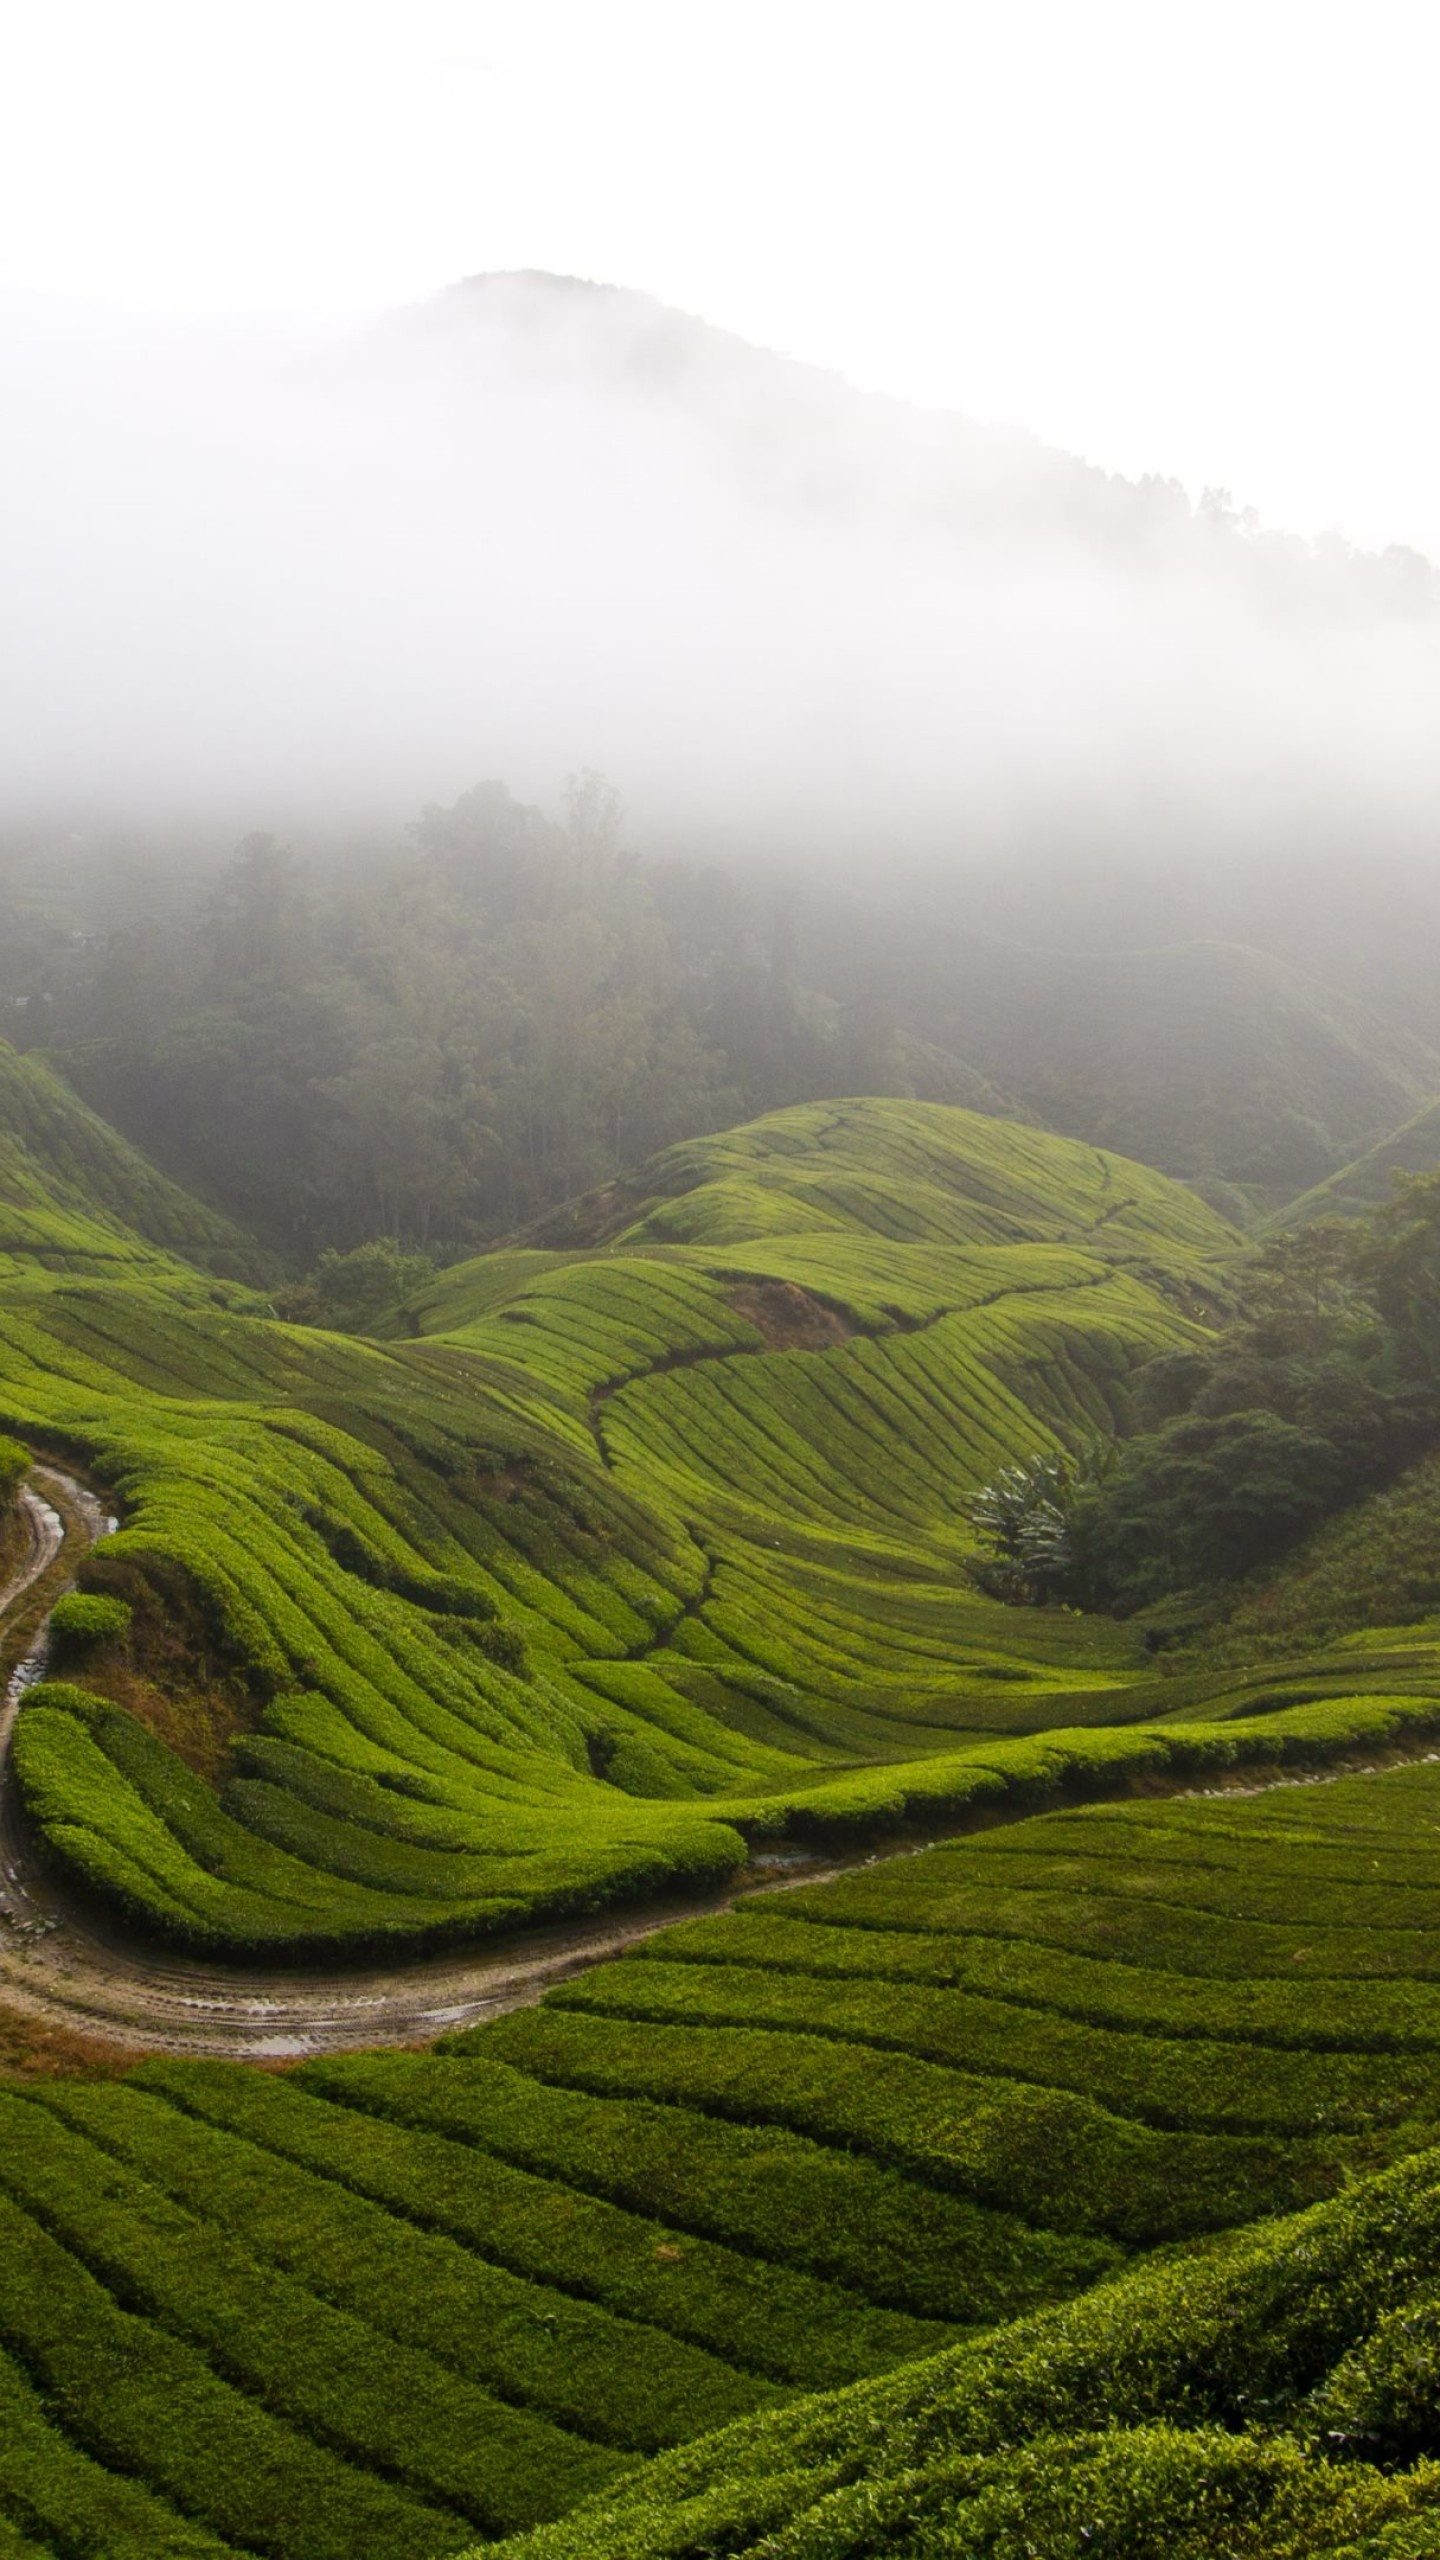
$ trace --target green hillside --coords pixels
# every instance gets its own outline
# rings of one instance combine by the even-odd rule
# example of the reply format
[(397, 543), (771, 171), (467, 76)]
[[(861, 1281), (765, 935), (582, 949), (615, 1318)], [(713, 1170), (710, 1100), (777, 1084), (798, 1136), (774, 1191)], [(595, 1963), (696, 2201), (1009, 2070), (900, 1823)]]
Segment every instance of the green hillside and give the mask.
[[(58, 2080), (0, 2094), (0, 2517), (6, 2550), (416, 2560), (557, 2518), (533, 2551), (578, 2560), (731, 2552), (1080, 2554), (1076, 2522), (1190, 2519), (1190, 2552), (1314, 2551), (1430, 2504), (1437, 2474), (1403, 2470), (1430, 2439), (1440, 2238), (1440, 1932), (1432, 1876), (1440, 1771), (1429, 1765), (1243, 1799), (1097, 1807), (1040, 1817), (680, 1928), (433, 2052), (335, 2058), (286, 2072), (157, 2059), (115, 2082)], [(982, 2539), (1020, 2512), (1030, 2542)], [(1097, 2547), (1139, 2556), (1160, 2543), (1116, 2538)]]
[[(123, 1527), (85, 1567), (87, 1583), (130, 1603), (139, 1635), (178, 1619), (225, 1669), (219, 1729), (201, 1751), (173, 1658), (157, 1693), (120, 1649), (34, 1691), (19, 1720), (13, 1762), (32, 1819), (54, 1855), (153, 1929), (223, 1952), (428, 1943), (679, 1883), (717, 1884), (766, 1833), (851, 1838), (905, 1817), (941, 1819), (1011, 1789), (1237, 1746), (1238, 1722), (1269, 1703), (1261, 1685), (1156, 1681), (1135, 1627), (986, 1601), (968, 1581), (968, 1496), (1006, 1460), (1109, 1430), (1128, 1369), (1194, 1334), (1233, 1249), (1230, 1230), (1187, 1191), (1090, 1148), (935, 1105), (808, 1106), (659, 1157), (642, 1184), (583, 1201), (547, 1240), (446, 1272), (379, 1342), (336, 1337), (214, 1303), (178, 1264), (117, 1284), (28, 1272), (0, 1302), (4, 1425), (84, 1454), (122, 1501)], [(1369, 1681), (1382, 1694), (1432, 1695), (1432, 1655), (1402, 1646)], [(1351, 1661), (1306, 1696), (1354, 1692)]]
[(1139, 940), (1135, 920), (1118, 900), (1101, 921), (1081, 902), (1071, 917), (1074, 932), (1037, 944), (1020, 917), (1014, 937), (987, 928), (970, 900), (935, 910), (877, 898), (858, 929), (816, 917), (808, 962), (822, 982), (887, 1005), (913, 1032), (958, 1049), (973, 1066), (1054, 1128), (1081, 1135), (1202, 1184), (1238, 1185), (1259, 1209), (1275, 1209), (1381, 1139), (1440, 1092), (1440, 1055), (1394, 1014), (1243, 940), (1194, 933), (1177, 912), (1174, 931)]
[(1440, 2464), (1433, 2458), (1440, 2155), (1431, 2153), (1293, 2221), (1268, 2224), (1205, 2257), (1127, 2276), (1081, 2302), (801, 2409), (751, 2421), (656, 2465), (618, 2496), (502, 2548), (517, 2560), (853, 2560), (1083, 2560), (1414, 2560), (1431, 2560), (1440, 2545)]
[(241, 1232), (160, 1174), (35, 1057), (22, 1056), (0, 1041), (0, 1282), (7, 1285), (35, 1270), (96, 1278), (133, 1279), (173, 1256), (225, 1277), (264, 1279), (264, 1260)]
[[(92, 2560), (264, 2553), (268, 2560), (414, 2560), (519, 2535), (528, 2560), (1001, 2555), (1339, 2553), (1416, 2560), (1429, 2528), (1430, 2287), (1440, 2280), (1440, 1907), (1434, 1885), (1440, 1661), (1426, 1625), (1256, 1663), (1155, 1665), (1133, 1626), (989, 1602), (968, 1580), (968, 1496), (1001, 1462), (1108, 1431), (1135, 1363), (1198, 1340), (1227, 1289), (1235, 1233), (1184, 1188), (1091, 1148), (940, 1105), (807, 1105), (668, 1152), (510, 1248), (441, 1273), (372, 1341), (292, 1326), (144, 1241), (116, 1268), (23, 1257), (0, 1271), (0, 1426), (89, 1466), (123, 1511), (83, 1574), (132, 1616), (27, 1694), (12, 1751), (26, 1807), (54, 1859), (154, 1933), (235, 1961), (415, 1946), (731, 1877), (753, 1846), (902, 1847), (905, 1820), (978, 1829), (686, 1921), (433, 2050), (325, 2056), (281, 2073), (176, 2057), (0, 2089), (0, 2552)], [(1338, 1758), (1371, 1773), (1286, 1787)], [(1261, 1791), (1188, 1796), (1240, 1770)]]
[(1385, 1640), (1369, 1630), (1418, 1630), (1422, 1621), (1431, 1635), (1440, 1605), (1440, 1459), (1434, 1452), (1321, 1527), (1278, 1566), (1245, 1582), (1206, 1638), (1202, 1653), (1210, 1664), (1245, 1663), (1286, 1655), (1293, 1656), (1346, 1639), (1367, 1647)]
[(1433, 1173), (1440, 1164), (1440, 1103), (1431, 1102), (1361, 1155), (1287, 1205), (1272, 1224), (1291, 1228), (1317, 1218), (1369, 1216), (1394, 1196), (1397, 1175)]
[(123, 1500), (124, 1525), (87, 1572), (146, 1616), (178, 1571), (199, 1620), (222, 1633), (243, 1695), (219, 1770), (190, 1768), (120, 1678), (43, 1686), (21, 1714), (14, 1759), (32, 1816), (54, 1853), (150, 1924), (221, 1949), (419, 1941), (730, 1871), (756, 1829), (863, 1820), (973, 1796), (976, 1757), (1012, 1737), (1143, 1714), (1133, 1635), (1062, 1614), (1021, 1623), (968, 1586), (966, 1496), (1005, 1457), (1110, 1427), (1117, 1386), (1134, 1362), (1189, 1337), (1232, 1244), (1223, 1222), (1163, 1178), (1082, 1147), (939, 1106), (856, 1104), (801, 1109), (659, 1158), (639, 1196), (591, 1201), (570, 1222), (592, 1242), (493, 1255), (445, 1274), (385, 1344), (343, 1339), (200, 1303), (175, 1265), (122, 1285), (26, 1277), (0, 1305), (4, 1418), (15, 1431), (83, 1451)]
[(1155, 949), (1053, 963), (1018, 990), (1006, 1032), (992, 1048), (974, 1043), (986, 1070), (1004, 1082), (1019, 1064), (1027, 1027), (1043, 1026), (1028, 1073), (1015, 1077), (1018, 1091), (1055, 1127), (1091, 1129), (1107, 1143), (1189, 1178), (1218, 1174), (1273, 1202), (1304, 1184), (1329, 1159), (1355, 1152), (1436, 1090), (1437, 1060), (1425, 1043), (1268, 953), (1218, 941)]
[[(1152, 1765), (1200, 1767), (1251, 1748), (1276, 1683), (1156, 1680), (1136, 1629), (1064, 1612), (1016, 1612), (979, 1596), (966, 1574), (969, 1495), (1006, 1460), (1109, 1430), (1128, 1369), (1195, 1333), (1233, 1249), (1231, 1231), (1186, 1190), (1092, 1149), (935, 1105), (808, 1106), (659, 1157), (641, 1186), (582, 1202), (557, 1241), (492, 1255), (442, 1275), (381, 1343), (333, 1336), (213, 1303), (179, 1264), (106, 1285), (31, 1272), (0, 1300), (0, 1423), (22, 1437), (80, 1452), (120, 1498), (124, 1521), (82, 1577), (132, 1608), (135, 1644), (100, 1651), (31, 1692), (18, 1721), (13, 1764), (31, 1820), (51, 1855), (150, 1929), (230, 1955), (430, 1944), (676, 1885), (717, 1886), (767, 1834), (854, 1840), (906, 1818), (939, 1821), (1059, 1781), (1100, 1786)], [(1430, 1649), (1399, 1646), (1360, 1674), (1351, 1659), (1312, 1675), (1294, 1749), (1323, 1753), (1387, 1720), (1391, 1695), (1428, 1717), (1440, 1682)], [(176, 1627), (203, 1669), (204, 1699), (188, 1703)]]

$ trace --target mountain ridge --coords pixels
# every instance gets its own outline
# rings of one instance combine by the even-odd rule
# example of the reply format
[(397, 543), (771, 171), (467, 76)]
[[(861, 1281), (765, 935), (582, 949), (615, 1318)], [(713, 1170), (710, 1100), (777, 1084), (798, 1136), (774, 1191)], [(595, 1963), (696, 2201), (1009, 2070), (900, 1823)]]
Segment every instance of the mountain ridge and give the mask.
[[(685, 395), (683, 404), (698, 415), (722, 392), (722, 423), (746, 455), (757, 485), (816, 500), (859, 500), (868, 488), (865, 458), (892, 444), (891, 463), (918, 516), (993, 531), (996, 499), (1007, 485), (1017, 516), (1041, 535), (1066, 532), (1083, 541), (1118, 542), (1131, 560), (1195, 546), (1196, 563), (1225, 556), (1275, 602), (1301, 591), (1409, 614), (1440, 601), (1440, 575), (1422, 555), (1395, 544), (1383, 553), (1346, 552), (1331, 536), (1320, 549), (1238, 513), (1225, 492), (1209, 492), (1198, 511), (1180, 482), (1160, 469), (1132, 476), (1076, 455), (1016, 423), (981, 421), (963, 411), (858, 386), (836, 368), (772, 348), (639, 289), (603, 280), (526, 269), (483, 271), (457, 281), (427, 301), (394, 310), (374, 330), (376, 344), (443, 343), (493, 323), (521, 363), (557, 378), (591, 376), (646, 395)], [(805, 451), (786, 451), (787, 425)], [(811, 437), (824, 435), (823, 463)]]

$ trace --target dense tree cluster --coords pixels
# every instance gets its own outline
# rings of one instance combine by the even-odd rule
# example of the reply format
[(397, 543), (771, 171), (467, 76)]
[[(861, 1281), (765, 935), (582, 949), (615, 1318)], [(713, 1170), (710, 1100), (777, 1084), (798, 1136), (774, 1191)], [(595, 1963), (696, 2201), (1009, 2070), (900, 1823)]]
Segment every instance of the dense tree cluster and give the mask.
[(74, 980), (50, 1037), (73, 1080), (139, 1143), (298, 1263), (388, 1237), (407, 1250), (471, 1243), (510, 1228), (682, 1136), (725, 1125), (766, 1107), (885, 1083), (885, 1026), (854, 1023), (799, 991), (783, 901), (677, 862), (643, 866), (623, 849), (619, 798), (600, 776), (574, 777), (558, 822), (491, 782), (421, 816), (393, 870), (369, 878), (305, 867), (270, 836), (249, 836), (232, 857), (206, 907), (177, 921), (147, 918), (113, 931)]
[(1319, 1222), (1277, 1237), (1256, 1254), (1246, 1277), (1243, 1311), (1207, 1348), (1166, 1354), (1137, 1373), (1130, 1437), (1070, 1464), (1045, 1457), (1007, 1470), (971, 1507), (982, 1544), (976, 1575), (997, 1597), (1131, 1612), (1268, 1567), (1327, 1517), (1383, 1484), (1440, 1438), (1440, 1179), (1440, 1174), (1405, 1179), (1391, 1202), (1370, 1221)]

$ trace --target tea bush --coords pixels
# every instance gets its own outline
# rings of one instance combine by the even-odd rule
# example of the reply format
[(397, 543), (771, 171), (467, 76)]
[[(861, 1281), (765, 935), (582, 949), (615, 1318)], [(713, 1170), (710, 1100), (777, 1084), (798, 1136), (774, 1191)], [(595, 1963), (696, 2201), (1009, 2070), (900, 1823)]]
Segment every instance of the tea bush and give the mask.
[(1355, 2421), (1397, 2407), (1382, 2378), (1402, 2330), (1414, 2339), (1403, 2395), (1434, 2390), (1434, 2348), (1426, 2308), (1436, 2277), (1440, 2154), (1430, 2152), (1303, 2214), (1238, 2236), (1219, 2250), (1134, 2270), (1078, 2301), (902, 2369), (899, 2374), (740, 2425), (659, 2461), (620, 2492), (504, 2549), (509, 2560), (700, 2560), (721, 2548), (738, 2560), (884, 2560), (888, 2554), (1067, 2560), (1087, 2549), (1142, 2560), (1179, 2550), (1189, 2560), (1343, 2560), (1427, 2560), (1440, 2538), (1440, 2465), (1424, 2459), (1411, 2471), (1378, 2467)]
[(49, 1628), (57, 1661), (75, 1660), (100, 1647), (123, 1642), (129, 1632), (132, 1612), (126, 1601), (107, 1595), (74, 1592), (63, 1595), (50, 1613)]
[(32, 1464), (30, 1452), (18, 1442), (5, 1436), (0, 1436), (0, 1521), (11, 1510)]

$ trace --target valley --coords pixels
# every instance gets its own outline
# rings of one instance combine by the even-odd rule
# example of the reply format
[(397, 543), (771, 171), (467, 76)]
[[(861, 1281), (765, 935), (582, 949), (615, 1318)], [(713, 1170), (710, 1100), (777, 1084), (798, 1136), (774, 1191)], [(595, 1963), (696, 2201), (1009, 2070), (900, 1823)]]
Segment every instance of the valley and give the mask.
[[(1430, 1845), (1440, 1820), (1440, 1648), (1424, 1621), (1244, 1664), (1156, 1654), (1138, 1622), (996, 1602), (974, 1580), (973, 1495), (1001, 1467), (1111, 1437), (1143, 1364), (1209, 1341), (1233, 1300), (1244, 1240), (1192, 1191), (1091, 1145), (939, 1104), (807, 1104), (672, 1150), (502, 1247), (427, 1277), (364, 1335), (283, 1321), (232, 1257), (243, 1252), (39, 1065), (10, 1061), (0, 1423), (34, 1452), (0, 1624), (13, 1723), (4, 1768), (0, 2004), (34, 2056), (0, 2080), (0, 2520), (16, 2553), (390, 2559), (490, 2546), (598, 2556), (851, 2547), (845, 2445), (881, 2392), (897, 2461), (920, 2404), (959, 2451), (908, 2465), (902, 2498), (1009, 2495), (972, 2397), (1063, 2327), (1076, 2410), (1099, 2407), (1083, 2359), (1102, 2340), (1108, 2453), (1162, 2498), (1149, 2403), (1103, 2344), (1106, 2323), (1203, 2317), (1204, 2287), (1267, 2286), (1314, 2216), (1342, 2253), (1395, 2179), (1419, 2196), (1440, 2128), (1440, 1933)], [(1430, 2493), (1370, 2469), (1316, 2479), (1289, 2417), (1277, 2383), (1242, 2495), (1408, 2517)], [(1198, 2345), (1184, 2460), (1230, 2496), (1231, 2437), (1217, 2449)], [(1055, 2498), (1085, 2462), (1061, 2399), (1033, 2436)], [(1346, 2295), (1353, 2343), (1384, 2288)]]
[(997, 8), (668, 10), (640, 0), (219, 10), (67, 0), (8, 26), (0, 252), (0, 2238), (0, 2560), (1440, 2560), (1440, 538), (1434, 502), (1434, 45), (1422, 12)]

